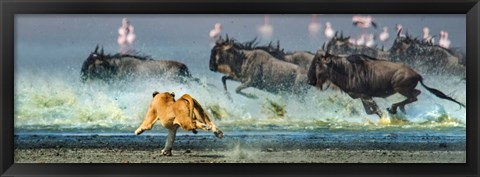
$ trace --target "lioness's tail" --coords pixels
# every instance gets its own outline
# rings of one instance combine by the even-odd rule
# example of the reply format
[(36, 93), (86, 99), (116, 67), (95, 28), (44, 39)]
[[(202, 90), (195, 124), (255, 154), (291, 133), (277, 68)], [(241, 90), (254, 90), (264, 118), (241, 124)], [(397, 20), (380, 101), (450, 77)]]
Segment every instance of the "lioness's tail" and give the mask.
[(449, 100), (456, 103), (465, 108), (466, 106), (463, 104), (450, 97), (446, 95), (442, 92), (436, 89), (432, 88), (431, 88), (427, 86), (423, 83), (423, 79), (421, 77), (420, 81), (421, 85), (427, 89), (427, 90), (435, 95), (440, 98)]
[[(198, 112), (199, 116), (202, 118), (205, 123), (206, 123), (210, 122), (209, 118), (205, 111), (204, 111), (202, 107), (198, 102), (196, 99), (192, 98), (192, 99), (194, 102), (195, 108)], [(197, 118), (199, 118), (198, 116)]]

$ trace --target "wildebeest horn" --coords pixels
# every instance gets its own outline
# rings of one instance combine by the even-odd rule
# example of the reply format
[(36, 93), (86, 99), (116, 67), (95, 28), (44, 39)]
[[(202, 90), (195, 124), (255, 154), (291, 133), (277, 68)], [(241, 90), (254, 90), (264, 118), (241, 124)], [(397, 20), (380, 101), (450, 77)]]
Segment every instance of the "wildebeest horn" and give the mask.
[(338, 31), (336, 31), (334, 37), (337, 37)]
[(221, 35), (218, 40), (215, 42), (217, 46), (218, 45), (219, 45), (223, 43), (224, 41)]
[(281, 49), (280, 48), (280, 43), (278, 39), (277, 41), (277, 50)]
[(97, 44), (93, 53), (97, 53), (99, 46), (98, 44)]
[(101, 48), (100, 55), (103, 56), (104, 54), (104, 49), (103, 44)]
[(397, 38), (398, 36), (399, 38), (402, 31), (402, 29), (400, 29), (397, 34)]
[(229, 42), (229, 37), (227, 33), (226, 36), (226, 42)]
[(340, 34), (340, 38), (343, 39), (343, 29)]
[(325, 41), (322, 46), (322, 50), (325, 51)]

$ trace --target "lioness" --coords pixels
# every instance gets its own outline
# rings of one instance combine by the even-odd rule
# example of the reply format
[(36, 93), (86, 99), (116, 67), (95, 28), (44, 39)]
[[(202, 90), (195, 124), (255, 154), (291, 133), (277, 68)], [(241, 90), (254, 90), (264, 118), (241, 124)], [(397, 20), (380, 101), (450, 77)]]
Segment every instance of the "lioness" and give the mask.
[(160, 93), (155, 91), (144, 121), (134, 133), (138, 136), (146, 130), (150, 130), (158, 119), (163, 126), (169, 130), (169, 131), (165, 146), (161, 153), (163, 155), (170, 156), (172, 155), (171, 151), (176, 135), (177, 128), (180, 127), (187, 131), (192, 131), (193, 133), (197, 133), (196, 129), (198, 128), (207, 131), (213, 131), (216, 137), (223, 138), (223, 133), (214, 123), (209, 120), (209, 118), (199, 103), (189, 95), (185, 94), (175, 102), (175, 96), (173, 92), (168, 92)]

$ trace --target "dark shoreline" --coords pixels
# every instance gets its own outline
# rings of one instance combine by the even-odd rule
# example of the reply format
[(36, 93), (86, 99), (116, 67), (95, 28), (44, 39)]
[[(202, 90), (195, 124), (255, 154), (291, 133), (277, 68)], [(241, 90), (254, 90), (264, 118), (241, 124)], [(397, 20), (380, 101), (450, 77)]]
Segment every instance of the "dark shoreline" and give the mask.
[[(333, 137), (329, 135), (315, 134), (251, 134), (226, 135), (224, 139), (217, 139), (211, 134), (202, 133), (197, 135), (191, 134), (178, 134), (175, 143), (175, 148), (186, 149), (218, 149), (222, 150), (231, 148), (235, 145), (240, 144), (245, 147), (254, 148), (274, 148), (284, 150), (307, 149), (314, 149), (319, 150), (328, 149), (351, 150), (411, 150), (458, 151), (464, 151), (466, 147), (466, 140), (465, 136), (418, 135), (414, 136), (408, 135), (388, 134), (373, 136), (362, 135), (350, 136), (346, 135)], [(136, 135), (116, 135), (15, 135), (15, 149), (22, 149), (55, 148), (105, 148), (116, 149), (136, 149), (141, 150), (162, 148), (165, 142), (166, 134), (155, 134), (135, 136)]]
[(68, 162), (95, 163), (231, 163), (266, 163), (283, 163), (287, 162), (304, 163), (466, 163), (465, 136), (435, 136), (431, 135), (415, 136), (405, 136), (393, 134), (388, 134), (380, 136), (364, 136), (360, 135), (356, 137), (344, 136), (331, 137), (318, 134), (297, 134), (291, 135), (287, 134), (233, 135), (227, 136), (223, 139), (217, 139), (211, 134), (179, 134), (175, 142), (172, 157), (160, 157), (160, 151), (163, 147), (165, 140), (165, 135), (147, 135), (138, 136), (127, 135), (15, 135), (15, 163), (64, 163)]

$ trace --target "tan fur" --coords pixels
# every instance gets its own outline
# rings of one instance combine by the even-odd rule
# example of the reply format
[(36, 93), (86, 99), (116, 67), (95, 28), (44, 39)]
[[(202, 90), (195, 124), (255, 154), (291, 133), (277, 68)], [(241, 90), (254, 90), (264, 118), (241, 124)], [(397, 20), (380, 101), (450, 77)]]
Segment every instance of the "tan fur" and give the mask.
[(218, 138), (223, 138), (223, 132), (215, 125), (210, 121), (208, 116), (203, 109), (201, 105), (197, 101), (189, 95), (185, 94), (177, 100), (175, 101), (173, 93), (164, 92), (164, 93), (153, 94), (153, 98), (151, 102), (145, 118), (143, 122), (135, 132), (136, 136), (142, 133), (146, 130), (150, 130), (158, 119), (162, 125), (169, 130), (169, 136), (167, 139), (166, 146), (162, 152), (165, 155), (171, 155), (171, 147), (175, 137), (176, 129), (179, 127), (187, 131), (195, 131), (195, 129), (202, 129), (206, 131), (213, 131)]

